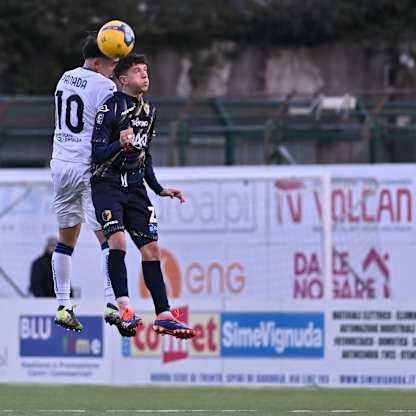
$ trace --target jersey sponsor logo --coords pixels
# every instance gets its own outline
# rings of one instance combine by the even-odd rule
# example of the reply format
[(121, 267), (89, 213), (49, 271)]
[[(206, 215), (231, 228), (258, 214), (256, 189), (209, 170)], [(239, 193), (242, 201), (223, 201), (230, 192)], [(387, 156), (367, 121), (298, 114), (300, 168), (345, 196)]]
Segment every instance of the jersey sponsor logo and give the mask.
[(131, 125), (134, 127), (147, 127), (149, 123), (147, 120), (141, 120), (138, 118), (136, 118), (131, 120)]
[(106, 222), (111, 220), (112, 216), (112, 214), (111, 210), (104, 210), (101, 215), (103, 220), (104, 221)]
[(139, 131), (135, 136), (131, 143), (134, 147), (139, 148), (141, 148), (146, 147), (146, 146), (148, 142), (148, 134), (146, 133), (141, 134)]
[(19, 318), (20, 357), (85, 357), (87, 358), (103, 356), (103, 328), (102, 317), (98, 316), (81, 316), (80, 318), (85, 326), (82, 334), (68, 333), (67, 331), (53, 323), (53, 316), (37, 315), (24, 315)]
[(140, 359), (157, 358), (161, 359), (163, 363), (168, 363), (180, 360), (196, 358), (217, 357), (221, 356), (220, 330), (221, 326), (221, 314), (214, 312), (199, 312), (190, 314), (188, 306), (184, 306), (176, 309), (180, 314), (180, 320), (194, 329), (195, 335), (192, 339), (186, 340), (179, 340), (171, 336), (166, 336), (162, 337), (155, 333), (153, 329), (152, 314), (140, 314), (144, 321), (148, 323), (138, 328), (135, 337), (122, 339), (122, 353), (124, 357), (132, 357)]
[(226, 357), (252, 357), (275, 358), (324, 358), (324, 316), (323, 312), (311, 313), (288, 313), (284, 312), (274, 313), (259, 313), (237, 312), (235, 313), (222, 313), (221, 338), (221, 356)]
[(61, 143), (69, 142), (73, 142), (77, 143), (81, 142), (81, 138), (73, 135), (69, 133), (61, 132), (56, 132), (55, 135), (55, 140), (56, 140)]

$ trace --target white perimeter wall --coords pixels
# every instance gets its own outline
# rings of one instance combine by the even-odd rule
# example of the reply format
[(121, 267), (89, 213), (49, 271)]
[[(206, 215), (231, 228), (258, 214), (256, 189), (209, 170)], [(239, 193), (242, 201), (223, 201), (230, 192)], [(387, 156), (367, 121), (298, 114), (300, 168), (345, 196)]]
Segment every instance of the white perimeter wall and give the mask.
[[(155, 337), (151, 330), (151, 303), (140, 283), (140, 258), (131, 244), (127, 256), (130, 294), (147, 324), (135, 339), (123, 343), (116, 331), (104, 328), (101, 316), (103, 305), (99, 250), (91, 232), (84, 230), (74, 256), (74, 285), (80, 293), (78, 313), (85, 317), (86, 333), (74, 335), (55, 327), (51, 321), (56, 304), (52, 301), (18, 299), (12, 289), (0, 277), (0, 314), (10, 316), (0, 339), (0, 381), (60, 381), (64, 382), (276, 385), (385, 386), (411, 387), (416, 383), (415, 284), (414, 273), (415, 234), (414, 205), (416, 168), (412, 165), (363, 165), (358, 166), (298, 167), (289, 168), (261, 167), (159, 169), (157, 173), (162, 185), (182, 188), (187, 201), (184, 205), (152, 195), (159, 221), (163, 268), (172, 306), (182, 308), (184, 319), (197, 328), (198, 336), (191, 342), (172, 344), (170, 338)], [(41, 253), (47, 237), (56, 233), (56, 222), (50, 207), (49, 171), (0, 170), (0, 267), (23, 291), (27, 290), (31, 260)], [(324, 207), (322, 177), (331, 175), (331, 216), (334, 226), (331, 236), (336, 253), (331, 260), (332, 288), (324, 302), (325, 263), (322, 218)]]

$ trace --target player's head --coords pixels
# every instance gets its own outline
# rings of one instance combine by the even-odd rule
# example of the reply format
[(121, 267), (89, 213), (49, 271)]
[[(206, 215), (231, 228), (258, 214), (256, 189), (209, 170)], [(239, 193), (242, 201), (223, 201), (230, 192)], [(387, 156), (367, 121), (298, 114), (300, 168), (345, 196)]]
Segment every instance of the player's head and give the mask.
[(96, 35), (88, 35), (85, 40), (83, 46), (82, 51), (85, 62), (84, 66), (97, 72), (103, 75), (108, 78), (112, 76), (115, 67), (117, 63), (117, 60), (108, 58), (99, 50), (96, 39)]
[(133, 95), (137, 95), (146, 92), (149, 87), (149, 80), (147, 66), (147, 59), (145, 55), (141, 55), (133, 53), (119, 61), (114, 71), (114, 75), (118, 80), (123, 90)]

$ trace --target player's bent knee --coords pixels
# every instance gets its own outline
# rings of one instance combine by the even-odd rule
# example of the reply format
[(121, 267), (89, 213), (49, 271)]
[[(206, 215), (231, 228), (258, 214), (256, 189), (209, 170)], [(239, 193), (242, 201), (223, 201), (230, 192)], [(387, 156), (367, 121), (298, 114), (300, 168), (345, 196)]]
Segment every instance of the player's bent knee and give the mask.
[(142, 256), (142, 260), (145, 261), (155, 261), (160, 260), (160, 250), (159, 246), (157, 242), (151, 242), (142, 246), (140, 250)]
[(118, 231), (108, 237), (108, 242), (110, 249), (127, 251), (126, 250), (126, 240), (124, 231)]
[[(146, 233), (136, 230), (132, 229), (128, 229), (128, 231), (132, 240), (143, 256), (143, 247), (146, 247), (145, 252), (151, 255), (150, 250), (155, 250), (155, 245), (159, 251), (157, 242), (158, 236), (156, 233)], [(154, 251), (153, 254), (154, 256)]]
[(70, 247), (75, 247), (76, 244), (80, 233), (81, 225), (82, 224), (77, 224), (77, 225), (69, 227), (64, 228), (60, 228), (58, 234), (58, 240), (63, 244)]

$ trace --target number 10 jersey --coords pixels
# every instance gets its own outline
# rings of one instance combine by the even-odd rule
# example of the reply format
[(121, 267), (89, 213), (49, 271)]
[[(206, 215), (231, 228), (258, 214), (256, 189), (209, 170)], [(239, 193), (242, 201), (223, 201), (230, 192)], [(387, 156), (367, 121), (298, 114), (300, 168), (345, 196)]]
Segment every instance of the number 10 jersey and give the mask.
[(92, 70), (83, 67), (79, 67), (72, 70), (66, 71), (58, 82), (55, 93), (55, 127), (53, 145), (52, 159), (63, 160), (63, 161), (80, 163), (90, 165), (91, 161), (91, 139), (96, 115), (105, 101), (116, 91), (116, 86), (114, 82), (102, 75)]

